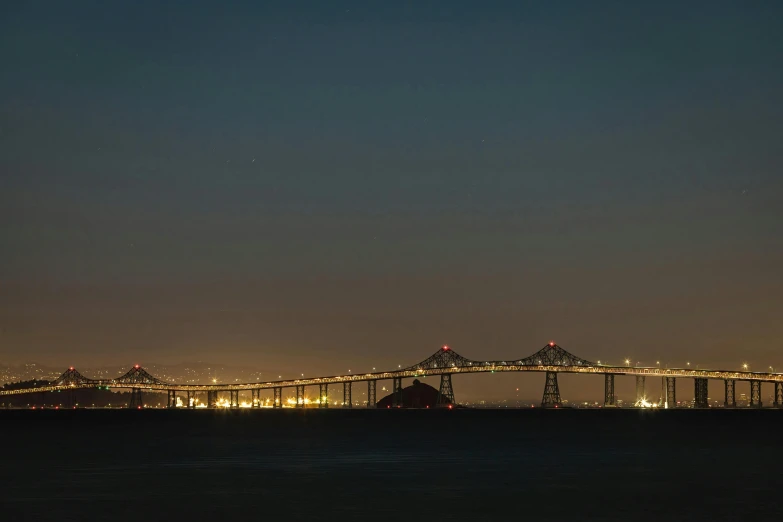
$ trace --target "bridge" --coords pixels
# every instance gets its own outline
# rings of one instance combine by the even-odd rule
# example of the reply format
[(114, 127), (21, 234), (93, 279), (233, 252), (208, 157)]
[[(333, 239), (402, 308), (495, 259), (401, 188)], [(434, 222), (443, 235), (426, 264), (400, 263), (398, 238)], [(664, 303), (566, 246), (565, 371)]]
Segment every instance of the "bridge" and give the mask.
[(690, 378), (694, 380), (694, 408), (708, 408), (708, 379), (723, 380), (725, 388), (724, 407), (736, 407), (735, 392), (737, 381), (749, 383), (750, 407), (762, 407), (761, 385), (768, 382), (774, 385), (774, 406), (783, 408), (783, 374), (740, 371), (603, 365), (577, 357), (551, 341), (532, 355), (520, 359), (485, 361), (470, 360), (444, 345), (432, 355), (415, 365), (392, 371), (236, 384), (183, 384), (164, 382), (137, 365), (123, 375), (113, 379), (89, 379), (72, 367), (50, 384), (40, 387), (0, 391), (0, 396), (91, 388), (107, 387), (131, 390), (129, 408), (143, 408), (142, 392), (167, 392), (167, 407), (174, 408), (177, 403), (177, 393), (186, 394), (186, 407), (195, 408), (195, 393), (207, 392), (207, 407), (215, 407), (218, 403), (218, 393), (229, 392), (229, 407), (239, 408), (239, 393), (248, 391), (252, 394), (251, 407), (261, 407), (261, 390), (273, 389), (273, 408), (283, 407), (282, 392), (283, 388), (296, 388), (295, 407), (305, 407), (305, 387), (319, 386), (318, 406), (324, 408), (328, 407), (328, 385), (343, 385), (343, 407), (352, 408), (352, 384), (359, 382), (367, 383), (367, 407), (375, 408), (377, 381), (392, 380), (392, 405), (399, 408), (402, 404), (402, 379), (429, 376), (441, 376), (437, 404), (446, 408), (456, 404), (451, 378), (456, 374), (507, 372), (545, 372), (546, 378), (541, 406), (556, 408), (562, 405), (557, 377), (559, 373), (602, 374), (605, 380), (604, 407), (616, 406), (615, 389), (615, 377), (619, 375), (636, 376), (636, 404), (641, 405), (645, 400), (645, 379), (649, 377), (665, 379), (665, 397), (662, 406), (676, 407), (676, 378)]

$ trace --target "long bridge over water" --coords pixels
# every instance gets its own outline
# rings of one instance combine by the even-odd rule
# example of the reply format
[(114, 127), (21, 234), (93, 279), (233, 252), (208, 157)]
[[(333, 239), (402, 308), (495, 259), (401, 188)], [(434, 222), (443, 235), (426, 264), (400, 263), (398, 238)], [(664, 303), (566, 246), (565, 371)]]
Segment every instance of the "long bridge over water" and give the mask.
[(132, 390), (128, 407), (143, 408), (142, 392), (167, 392), (167, 407), (176, 407), (177, 392), (187, 395), (186, 407), (195, 408), (194, 394), (207, 392), (207, 406), (214, 407), (218, 402), (218, 393), (229, 392), (229, 407), (239, 408), (239, 393), (250, 391), (252, 395), (251, 407), (260, 407), (262, 403), (260, 396), (261, 390), (273, 389), (273, 408), (283, 407), (282, 392), (283, 388), (296, 388), (295, 407), (305, 407), (305, 387), (319, 386), (318, 407), (328, 407), (328, 385), (343, 385), (343, 407), (352, 407), (352, 384), (359, 382), (367, 383), (367, 407), (375, 408), (377, 381), (392, 380), (392, 405), (399, 408), (402, 404), (402, 379), (429, 376), (441, 376), (437, 405), (449, 407), (455, 404), (452, 378), (455, 374), (509, 372), (546, 372), (546, 378), (541, 407), (559, 407), (562, 403), (557, 379), (558, 373), (599, 374), (605, 378), (604, 407), (615, 406), (615, 377), (619, 375), (636, 376), (636, 404), (645, 399), (645, 377), (659, 377), (665, 380), (665, 406), (676, 406), (676, 378), (690, 378), (694, 380), (694, 408), (708, 408), (708, 379), (723, 380), (725, 387), (725, 407), (736, 407), (735, 392), (737, 381), (749, 383), (751, 407), (762, 407), (761, 385), (768, 382), (774, 385), (774, 406), (783, 408), (783, 374), (740, 371), (602, 365), (577, 357), (552, 342), (528, 357), (511, 360), (480, 361), (464, 358), (446, 345), (418, 364), (392, 371), (235, 384), (183, 384), (164, 382), (137, 365), (121, 376), (113, 379), (89, 379), (72, 367), (50, 384), (40, 387), (0, 391), (0, 396), (92, 388), (108, 387)]

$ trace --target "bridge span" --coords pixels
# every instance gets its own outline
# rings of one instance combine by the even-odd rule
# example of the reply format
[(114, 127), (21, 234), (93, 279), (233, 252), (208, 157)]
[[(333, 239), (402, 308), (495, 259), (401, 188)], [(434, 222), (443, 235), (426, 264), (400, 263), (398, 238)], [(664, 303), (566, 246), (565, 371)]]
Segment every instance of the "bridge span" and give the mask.
[(93, 379), (85, 377), (72, 367), (49, 385), (31, 388), (0, 391), (0, 396), (103, 387), (131, 389), (130, 408), (143, 408), (142, 391), (167, 392), (169, 408), (176, 407), (177, 392), (187, 394), (186, 407), (195, 408), (194, 394), (207, 392), (207, 405), (212, 408), (217, 404), (219, 392), (229, 392), (229, 407), (239, 407), (239, 392), (251, 391), (253, 407), (261, 407), (260, 391), (272, 389), (274, 394), (273, 407), (283, 407), (282, 392), (283, 388), (296, 388), (295, 407), (305, 407), (305, 386), (319, 386), (318, 407), (328, 407), (328, 385), (343, 385), (343, 407), (351, 407), (352, 384), (359, 382), (367, 382), (367, 407), (374, 408), (376, 403), (377, 380), (392, 380), (392, 404), (398, 408), (402, 403), (402, 379), (428, 376), (441, 376), (438, 405), (449, 407), (456, 404), (451, 380), (454, 374), (508, 372), (546, 372), (546, 378), (541, 407), (560, 407), (562, 403), (557, 378), (558, 373), (602, 374), (605, 380), (604, 407), (616, 406), (614, 387), (616, 375), (636, 376), (636, 405), (645, 400), (645, 377), (659, 377), (665, 380), (665, 397), (663, 406), (676, 407), (676, 378), (694, 378), (694, 408), (708, 408), (707, 384), (709, 379), (724, 381), (725, 391), (724, 407), (736, 407), (735, 390), (737, 381), (750, 383), (750, 407), (762, 407), (761, 383), (774, 384), (774, 406), (783, 408), (783, 374), (740, 371), (602, 365), (579, 358), (552, 342), (528, 357), (511, 360), (478, 361), (464, 358), (446, 345), (420, 363), (405, 368), (391, 371), (235, 384), (181, 384), (162, 381), (137, 365), (123, 375), (113, 379)]

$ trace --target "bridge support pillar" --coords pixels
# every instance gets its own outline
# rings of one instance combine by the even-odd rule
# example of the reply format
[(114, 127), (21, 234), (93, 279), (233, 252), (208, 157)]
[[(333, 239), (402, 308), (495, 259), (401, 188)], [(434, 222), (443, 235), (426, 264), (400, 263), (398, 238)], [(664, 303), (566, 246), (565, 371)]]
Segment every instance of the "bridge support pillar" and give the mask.
[(392, 406), (394, 408), (398, 408), (402, 406), (402, 377), (393, 377)]
[(665, 408), (674, 408), (677, 406), (676, 397), (676, 381), (675, 377), (666, 377), (666, 395)]
[(176, 406), (176, 391), (174, 390), (167, 390), (167, 408), (175, 408)]
[(328, 408), (328, 383), (320, 383), (319, 386), (319, 408)]
[(239, 407), (239, 391), (237, 390), (230, 390), (230, 397), (229, 406), (231, 409), (235, 409)]
[(725, 396), (724, 407), (728, 408), (732, 408), (736, 407), (735, 390), (735, 385), (736, 381), (733, 379), (725, 379)]
[(273, 390), (274, 393), (273, 398), (273, 408), (282, 408), (283, 404), (282, 403), (282, 387), (274, 387)]
[(438, 407), (451, 407), (455, 402), (452, 384), (452, 374), (442, 374), (439, 390), (435, 406)]
[(186, 406), (189, 410), (195, 408), (195, 401), (194, 392), (190, 390), (189, 389), (186, 393), (186, 402), (187, 400)]
[(131, 393), (129, 401), (129, 408), (134, 409), (143, 409), (143, 399), (142, 390), (139, 388), (132, 388), (130, 393)]
[(639, 374), (636, 378), (636, 397), (635, 406), (642, 406), (643, 401), (646, 400), (645, 385), (645, 376)]
[(615, 390), (615, 374), (605, 374), (605, 390), (604, 407), (616, 407)]
[(750, 407), (760, 408), (762, 407), (761, 392), (761, 381), (750, 381), (751, 390), (750, 397)]
[(545, 388), (542, 400), (542, 407), (546, 408), (549, 407), (561, 407), (561, 400), (557, 378), (557, 372), (546, 371), (546, 379)]
[(251, 392), (251, 407), (254, 408), (260, 408), (261, 406), (260, 391), (262, 390), (258, 389), (252, 389)]
[(694, 385), (695, 389), (694, 394), (694, 408), (709, 408), (708, 397), (708, 379), (704, 378), (694, 378)]
[(774, 405), (777, 407), (783, 407), (783, 382), (774, 382)]
[(295, 387), (296, 391), (296, 402), (295, 407), (300, 408), (305, 408), (305, 385), (298, 385)]
[(208, 391), (207, 394), (207, 407), (210, 408), (216, 408), (218, 404), (219, 400), (219, 396), (217, 391)]
[(377, 403), (376, 398), (376, 394), (377, 380), (368, 380), (367, 404), (367, 408), (376, 408)]
[(343, 408), (352, 408), (352, 382), (343, 382)]

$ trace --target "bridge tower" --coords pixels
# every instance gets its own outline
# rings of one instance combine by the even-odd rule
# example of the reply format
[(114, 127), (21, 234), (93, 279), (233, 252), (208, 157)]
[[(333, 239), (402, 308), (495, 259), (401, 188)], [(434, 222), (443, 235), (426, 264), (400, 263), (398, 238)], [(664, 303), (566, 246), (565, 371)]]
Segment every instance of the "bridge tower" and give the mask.
[(319, 408), (328, 408), (328, 383), (320, 383), (319, 386)]
[(187, 389), (186, 394), (186, 407), (189, 409), (194, 409), (195, 407), (195, 395), (193, 391)]
[(452, 384), (451, 374), (442, 374), (439, 390), (436, 402), (436, 406), (442, 406), (447, 407), (455, 404), (455, 402)]
[(777, 407), (783, 407), (783, 382), (774, 382), (774, 405)]
[(666, 397), (665, 408), (674, 408), (677, 406), (676, 397), (676, 381), (674, 377), (666, 377)]
[(636, 399), (635, 406), (641, 406), (643, 401), (646, 400), (645, 387), (645, 376), (639, 374), (636, 378)]
[(750, 399), (750, 407), (760, 408), (762, 407), (761, 390), (761, 381), (750, 381), (751, 390)]
[(615, 392), (615, 374), (605, 374), (605, 390), (604, 407), (616, 407)]
[(176, 391), (174, 390), (167, 390), (167, 408), (175, 408), (176, 406)]
[(260, 408), (261, 406), (260, 389), (251, 389), (251, 407), (254, 408)]
[(695, 388), (694, 397), (694, 408), (709, 408), (708, 397), (708, 379), (704, 378), (694, 378), (694, 384)]
[(376, 396), (377, 380), (370, 380), (366, 382), (368, 382), (367, 403), (367, 408), (376, 408), (377, 403)]
[(295, 408), (305, 408), (305, 385), (296, 385), (295, 390), (296, 388), (296, 399)]
[(343, 408), (352, 408), (352, 382), (344, 382), (343, 385)]
[(273, 390), (273, 408), (282, 408), (282, 387), (274, 387)]
[(542, 407), (557, 407), (561, 406), (561, 400), (557, 378), (557, 372), (547, 371), (546, 374), (546, 379), (545, 388), (542, 400)]
[(218, 391), (214, 390), (209, 390), (207, 393), (207, 408), (216, 408), (219, 401), (219, 396)]
[(724, 407), (728, 408), (732, 408), (736, 407), (735, 392), (735, 379), (725, 379), (725, 396)]
[(230, 395), (229, 406), (231, 409), (235, 409), (239, 407), (239, 390), (230, 390)]
[(393, 377), (392, 406), (393, 408), (397, 408), (402, 406), (402, 377)]
[(142, 390), (139, 388), (131, 388), (131, 393), (129, 401), (129, 408), (134, 409), (143, 409), (143, 399)]

